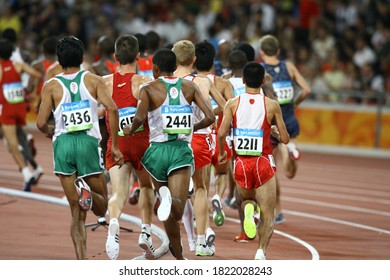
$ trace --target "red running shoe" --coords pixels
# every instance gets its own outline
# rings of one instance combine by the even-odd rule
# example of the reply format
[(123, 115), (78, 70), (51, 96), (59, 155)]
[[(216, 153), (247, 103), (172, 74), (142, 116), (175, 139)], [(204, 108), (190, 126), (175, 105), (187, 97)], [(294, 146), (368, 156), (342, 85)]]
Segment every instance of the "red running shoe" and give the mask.
[(76, 190), (79, 195), (79, 204), (83, 210), (87, 211), (91, 209), (92, 207), (92, 197), (90, 188), (85, 181), (81, 178), (77, 178), (74, 183)]

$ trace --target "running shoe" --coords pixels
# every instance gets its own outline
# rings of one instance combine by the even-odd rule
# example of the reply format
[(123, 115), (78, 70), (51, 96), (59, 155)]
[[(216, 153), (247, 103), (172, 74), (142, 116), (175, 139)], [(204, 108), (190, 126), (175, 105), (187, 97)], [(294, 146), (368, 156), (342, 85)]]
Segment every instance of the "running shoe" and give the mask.
[(137, 204), (139, 199), (140, 189), (138, 182), (135, 182), (130, 192), (129, 198), (129, 202), (131, 205), (135, 205)]
[(33, 174), (34, 178), (34, 184), (37, 184), (39, 180), (43, 174), (43, 170), (41, 166), (36, 166), (38, 167), (34, 170)]
[(197, 245), (195, 240), (190, 240), (188, 241), (189, 249), (191, 252), (197, 251), (196, 250)]
[(266, 260), (265, 254), (264, 253), (262, 249), (258, 249), (257, 251), (254, 259), (257, 260)]
[(171, 211), (172, 199), (170, 191), (168, 187), (164, 186), (161, 186), (159, 190), (159, 194), (161, 199), (160, 202), (160, 206), (159, 206), (157, 211), (157, 215), (160, 221), (166, 221), (169, 217)]
[(92, 207), (92, 197), (90, 188), (85, 181), (81, 178), (77, 178), (74, 183), (77, 192), (79, 196), (79, 204), (83, 210), (87, 211), (91, 209)]
[(194, 187), (192, 177), (190, 180), (189, 187), (188, 196), (192, 196), (194, 193)]
[(225, 198), (224, 201), (225, 205), (229, 207), (229, 208), (236, 209), (238, 208), (236, 202), (236, 198), (234, 197), (230, 198)]
[(27, 192), (31, 192), (31, 188), (35, 181), (34, 175), (32, 174), (30, 178), (26, 179), (28, 180), (24, 182), (23, 191)]
[(285, 222), (286, 220), (286, 219), (283, 213), (281, 212), (277, 214), (274, 219), (274, 224), (281, 224)]
[(211, 204), (212, 202), (213, 212), (213, 220), (216, 226), (221, 226), (224, 224), (225, 216), (223, 209), (222, 211), (222, 206), (220, 198), (218, 194), (215, 194), (212, 199)]
[(144, 231), (142, 231), (139, 237), (138, 241), (138, 245), (142, 248), (145, 258), (149, 260), (153, 260), (157, 258), (156, 257), (154, 253), (155, 252), (155, 248), (154, 248), (151, 235)]
[(109, 225), (108, 230), (106, 244), (106, 253), (109, 259), (114, 260), (118, 259), (119, 251), (119, 232), (120, 228), (118, 220), (116, 218), (112, 218)]
[(255, 239), (253, 238), (249, 238), (244, 231), (243, 233), (242, 233), (234, 238), (234, 241), (240, 243), (245, 243), (250, 242), (248, 241)]
[(287, 148), (292, 159), (297, 160), (299, 160), (301, 155), (301, 153), (299, 149), (298, 149), (294, 143), (289, 143), (288, 145), (287, 143)]
[(214, 244), (216, 237), (216, 235), (214, 231), (209, 227), (208, 229), (207, 227), (206, 234), (206, 244), (210, 247)]
[(249, 238), (254, 238), (256, 235), (256, 225), (254, 219), (254, 207), (251, 203), (247, 203), (244, 209), (244, 230), (246, 234)]
[(214, 255), (214, 251), (207, 245), (206, 244), (202, 244), (198, 243), (197, 245), (196, 252), (196, 256), (212, 256)]

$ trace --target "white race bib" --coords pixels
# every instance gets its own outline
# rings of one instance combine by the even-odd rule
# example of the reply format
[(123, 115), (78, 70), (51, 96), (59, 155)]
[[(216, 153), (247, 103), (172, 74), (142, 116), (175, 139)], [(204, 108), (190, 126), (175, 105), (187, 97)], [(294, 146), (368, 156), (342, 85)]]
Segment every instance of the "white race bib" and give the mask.
[[(122, 108), (118, 110), (119, 112), (119, 126), (118, 135), (123, 136), (124, 136), (123, 129), (124, 127), (129, 126), (132, 124), (136, 111), (136, 107), (125, 107), (127, 108)], [(144, 128), (145, 127), (141, 126), (134, 132), (139, 132), (144, 130)]]
[(163, 105), (161, 108), (162, 117), (163, 121), (163, 132), (170, 134), (190, 134), (192, 130), (192, 115), (193, 117), (192, 107), (189, 105)]
[(293, 86), (291, 82), (292, 81), (280, 81), (276, 82), (273, 82), (273, 87), (278, 99), (279, 104), (286, 104), (291, 103), (293, 102), (294, 92)]
[(2, 87), (4, 96), (8, 103), (13, 104), (24, 102), (24, 93), (23, 86), (21, 82), (15, 82), (13, 83), (8, 83), (3, 85)]
[(67, 132), (73, 132), (91, 129), (93, 126), (92, 113), (89, 100), (84, 100), (68, 103), (61, 105), (63, 119)]
[(262, 154), (263, 138), (263, 130), (255, 129), (234, 128), (233, 135), (234, 148), (237, 154), (240, 155), (255, 156), (259, 156)]

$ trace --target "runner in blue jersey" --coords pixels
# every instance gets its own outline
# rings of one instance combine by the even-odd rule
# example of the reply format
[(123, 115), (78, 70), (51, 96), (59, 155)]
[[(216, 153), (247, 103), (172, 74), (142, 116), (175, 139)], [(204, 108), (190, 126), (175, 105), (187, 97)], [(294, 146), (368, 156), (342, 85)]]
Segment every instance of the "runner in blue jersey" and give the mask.
[[(284, 170), (286, 177), (292, 179), (296, 175), (297, 169), (297, 161), (300, 157), (300, 152), (296, 146), (296, 139), (299, 134), (299, 124), (294, 113), (295, 108), (310, 95), (311, 90), (307, 82), (295, 66), (291, 62), (279, 59), (279, 42), (277, 38), (271, 35), (265, 35), (260, 40), (260, 54), (263, 60), (262, 64), (268, 74), (272, 76), (274, 90), (282, 110), (283, 118), (291, 138), (289, 145), (280, 144), (276, 139), (272, 138), (274, 145), (274, 158), (277, 159), (280, 153)], [(280, 201), (280, 185), (277, 178), (277, 196), (275, 222), (277, 224), (283, 223), (285, 220), (284, 214), (282, 213)], [(297, 86), (300, 88), (300, 91), (295, 90)]]

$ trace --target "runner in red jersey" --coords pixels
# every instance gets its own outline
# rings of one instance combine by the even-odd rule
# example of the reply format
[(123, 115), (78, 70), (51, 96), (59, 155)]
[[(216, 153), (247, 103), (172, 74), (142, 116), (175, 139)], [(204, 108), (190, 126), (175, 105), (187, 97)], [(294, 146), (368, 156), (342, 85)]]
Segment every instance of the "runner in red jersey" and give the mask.
[(151, 225), (153, 213), (154, 191), (150, 176), (141, 164), (141, 159), (149, 145), (149, 128), (147, 120), (144, 124), (135, 134), (129, 137), (124, 136), (123, 129), (131, 124), (135, 114), (138, 100), (139, 89), (142, 84), (151, 80), (151, 78), (135, 74), (137, 59), (139, 55), (138, 41), (133, 35), (123, 35), (118, 38), (115, 43), (115, 58), (120, 64), (119, 69), (116, 73), (103, 77), (111, 90), (113, 101), (117, 104), (119, 111), (119, 133), (118, 142), (119, 148), (124, 156), (125, 164), (119, 168), (112, 160), (110, 151), (111, 145), (111, 131), (107, 144), (106, 169), (109, 170), (112, 187), (112, 196), (109, 201), (108, 208), (110, 219), (106, 244), (106, 250), (107, 254), (110, 259), (116, 259), (119, 254), (119, 224), (118, 220), (129, 194), (129, 180), (133, 167), (138, 178), (141, 189), (139, 200), (139, 206), (141, 214), (142, 228), (138, 243), (140, 247), (144, 250), (145, 258), (150, 259), (155, 258), (151, 234)]
[[(219, 163), (227, 162), (227, 155), (224, 149), (226, 135), (232, 123), (233, 129), (234, 171), (234, 176), (237, 183), (237, 192), (242, 201), (241, 205), (244, 211), (244, 231), (250, 239), (255, 237), (257, 229), (254, 217), (254, 210), (258, 203), (261, 209), (261, 221), (258, 231), (259, 243), (255, 258), (264, 261), (268, 244), (273, 233), (274, 225), (274, 214), (276, 199), (276, 184), (275, 175), (276, 167), (272, 155), (272, 150), (270, 139), (271, 134), (281, 142), (287, 144), (289, 140), (289, 135), (286, 129), (279, 104), (274, 100), (264, 96), (260, 91), (261, 85), (263, 84), (265, 71), (263, 66), (255, 62), (250, 62), (243, 68), (243, 81), (245, 85), (245, 93), (228, 101), (224, 110), (224, 116), (218, 134), (220, 150), (219, 155)], [(274, 119), (277, 125), (270, 126)]]
[(24, 63), (12, 62), (10, 59), (13, 49), (12, 43), (6, 39), (0, 39), (0, 122), (3, 134), (7, 142), (8, 150), (9, 150), (23, 175), (24, 181), (23, 191), (31, 191), (31, 186), (35, 181), (34, 175), (24, 161), (23, 156), (19, 149), (19, 143), (17, 135), (17, 130), (26, 124), (26, 116), (27, 108), (25, 98), (25, 91), (24, 91), (21, 79), (21, 73), (25, 72), (34, 77), (40, 78), (41, 74), (31, 67)]

